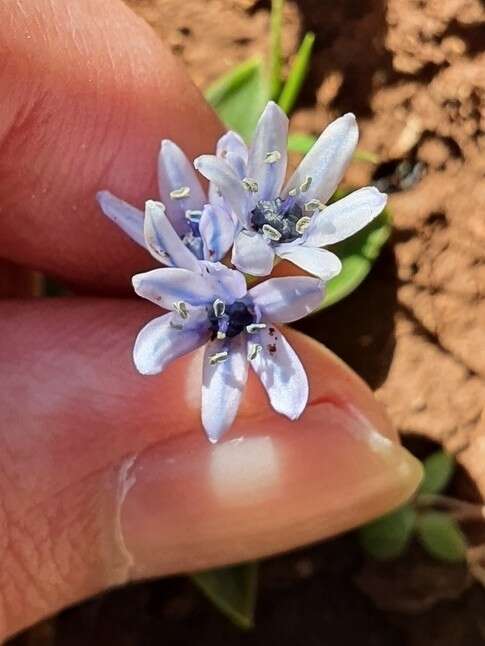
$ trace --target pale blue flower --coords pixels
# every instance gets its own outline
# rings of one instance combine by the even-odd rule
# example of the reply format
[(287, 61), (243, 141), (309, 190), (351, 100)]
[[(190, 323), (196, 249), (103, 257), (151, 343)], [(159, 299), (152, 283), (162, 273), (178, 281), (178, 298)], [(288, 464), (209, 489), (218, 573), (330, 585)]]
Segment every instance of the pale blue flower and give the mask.
[(302, 414), (308, 399), (308, 380), (300, 360), (279, 329), (274, 324), (290, 322), (306, 316), (321, 303), (324, 295), (324, 284), (318, 279), (304, 276), (273, 278), (252, 287), (248, 292), (244, 275), (221, 264), (202, 262), (203, 272), (199, 273), (179, 268), (162, 268), (133, 276), (133, 284), (137, 294), (170, 311), (148, 323), (138, 334), (134, 349), (134, 363), (140, 373), (150, 375), (161, 373), (173, 360), (206, 344), (203, 362), (202, 395), (202, 423), (210, 441), (215, 443), (231, 425), (236, 416), (247, 379), (249, 364), (255, 372), (266, 390), (273, 409), (293, 420)]
[[(287, 165), (287, 144), (288, 118), (275, 103), (269, 102), (259, 120), (249, 151), (238, 138), (237, 148), (233, 143), (231, 153), (224, 156), (203, 155), (195, 160), (195, 167), (215, 185), (239, 219), (240, 227), (233, 246), (232, 262), (240, 271), (253, 275), (266, 275), (271, 272), (276, 256), (288, 260), (326, 281), (340, 272), (341, 264), (337, 256), (323, 247), (337, 243), (352, 235), (367, 225), (384, 209), (387, 197), (372, 186), (359, 189), (331, 205), (325, 206), (337, 187), (351, 159), (358, 140), (358, 128), (353, 114), (346, 114), (329, 125), (324, 131), (283, 188)], [(228, 133), (227, 137), (236, 142), (234, 133)]]
[[(196, 272), (200, 260), (217, 261), (223, 258), (233, 244), (237, 221), (228, 208), (224, 200), (213, 186), (209, 186), (209, 198), (205, 193), (190, 162), (180, 148), (172, 141), (164, 140), (161, 145), (158, 167), (158, 179), (161, 202), (149, 200), (146, 204), (145, 213), (106, 191), (98, 192), (97, 198), (103, 212), (135, 241), (146, 248), (163, 265), (182, 267)], [(233, 139), (225, 137), (219, 142), (217, 154), (225, 155), (226, 151), (224, 139)]]

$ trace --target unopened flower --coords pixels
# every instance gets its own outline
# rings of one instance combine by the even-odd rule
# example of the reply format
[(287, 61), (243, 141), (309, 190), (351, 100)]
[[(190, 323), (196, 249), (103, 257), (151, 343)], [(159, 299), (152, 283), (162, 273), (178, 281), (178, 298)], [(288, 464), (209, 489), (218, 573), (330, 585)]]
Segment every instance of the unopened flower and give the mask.
[(249, 151), (238, 143), (238, 150), (225, 158), (221, 156), (203, 155), (195, 160), (195, 167), (217, 187), (240, 221), (241, 229), (234, 242), (232, 263), (243, 272), (254, 275), (266, 275), (270, 273), (276, 256), (290, 261), (326, 281), (340, 272), (341, 264), (337, 256), (322, 247), (334, 244), (352, 235), (364, 227), (381, 212), (388, 198), (373, 187), (365, 187), (326, 207), (326, 203), (335, 191), (354, 152), (358, 138), (358, 129), (354, 115), (349, 113), (339, 118), (327, 127), (283, 188), (286, 173), (288, 118), (275, 103), (269, 102), (259, 120)]
[(232, 423), (236, 416), (247, 379), (249, 363), (259, 377), (275, 410), (293, 420), (299, 417), (305, 408), (308, 397), (308, 379), (299, 358), (275, 324), (290, 322), (303, 317), (315, 309), (322, 301), (324, 285), (319, 279), (301, 276), (297, 277), (272, 278), (247, 290), (245, 278), (240, 272), (228, 268), (220, 263), (206, 263), (201, 274), (178, 268), (162, 268), (134, 276), (133, 284), (137, 294), (170, 311), (148, 323), (139, 333), (134, 346), (134, 363), (140, 373), (150, 375), (160, 373), (175, 359), (205, 344), (202, 385), (202, 422), (210, 441), (216, 442)]
[[(204, 192), (191, 163), (180, 148), (173, 141), (163, 140), (161, 146), (158, 168), (158, 179), (161, 202), (147, 201), (145, 213), (116, 197), (108, 191), (102, 191), (97, 194), (98, 201), (104, 213), (134, 240), (149, 250), (163, 265), (183, 267), (195, 271), (199, 260), (216, 261), (222, 259), (233, 244), (236, 227), (236, 220), (213, 185), (209, 187), (209, 197)], [(219, 155), (223, 145), (219, 143)]]

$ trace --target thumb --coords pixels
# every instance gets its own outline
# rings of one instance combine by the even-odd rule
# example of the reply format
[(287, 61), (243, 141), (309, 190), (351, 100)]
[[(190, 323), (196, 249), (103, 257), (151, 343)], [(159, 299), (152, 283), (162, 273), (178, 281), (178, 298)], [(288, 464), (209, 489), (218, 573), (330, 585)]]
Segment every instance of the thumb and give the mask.
[(386, 417), (363, 382), (320, 344), (292, 330), (285, 331), (307, 370), (311, 386), (309, 406), (299, 422), (290, 422), (271, 411), (259, 382), (250, 377), (237, 422), (219, 445), (210, 445), (200, 427), (201, 352), (197, 352), (178, 360), (157, 377), (140, 377), (132, 367), (131, 352), (134, 335), (154, 315), (151, 307), (135, 301), (61, 299), (35, 302), (5, 302), (0, 308), (0, 523), (1, 527), (0, 632), (4, 637), (57, 610), (111, 586), (146, 577), (193, 570), (256, 558), (320, 539), (355, 526), (398, 505), (414, 492), (420, 477), (420, 466), (398, 443)]

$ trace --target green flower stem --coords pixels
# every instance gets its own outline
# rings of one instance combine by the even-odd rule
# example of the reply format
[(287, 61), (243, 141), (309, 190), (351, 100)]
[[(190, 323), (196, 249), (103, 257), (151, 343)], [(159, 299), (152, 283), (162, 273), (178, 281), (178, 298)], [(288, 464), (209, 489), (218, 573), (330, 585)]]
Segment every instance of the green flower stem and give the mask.
[(304, 81), (308, 72), (311, 55), (315, 39), (315, 35), (309, 31), (305, 36), (296, 55), (290, 70), (289, 74), (278, 101), (281, 108), (289, 115), (297, 99)]
[(282, 20), (284, 0), (272, 0), (271, 7), (270, 32), (269, 78), (269, 92), (272, 99), (277, 100), (281, 90), (282, 80), (282, 49), (281, 45), (282, 37)]

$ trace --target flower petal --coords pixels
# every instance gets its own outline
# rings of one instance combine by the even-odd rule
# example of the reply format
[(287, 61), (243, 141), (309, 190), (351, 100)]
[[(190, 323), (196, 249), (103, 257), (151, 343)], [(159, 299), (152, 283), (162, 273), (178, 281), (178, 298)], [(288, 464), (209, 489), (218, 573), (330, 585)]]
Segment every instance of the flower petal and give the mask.
[(199, 262), (189, 249), (185, 246), (169, 220), (165, 212), (165, 206), (161, 203), (150, 200), (146, 202), (144, 230), (146, 246), (152, 255), (160, 262), (164, 264), (187, 269), (195, 272), (199, 272)]
[(226, 209), (217, 206), (205, 205), (201, 218), (199, 222), (199, 231), (204, 244), (204, 254), (207, 260), (213, 261), (217, 261), (223, 258), (233, 244), (237, 223)]
[(322, 303), (324, 295), (324, 283), (317, 278), (301, 276), (285, 277), (271, 278), (253, 287), (249, 292), (251, 298), (261, 311), (263, 318), (279, 323), (295, 321), (309, 314)]
[(218, 297), (231, 304), (234, 300), (244, 297), (247, 292), (247, 288), (245, 276), (237, 270), (230, 269), (220, 262), (212, 263), (214, 262), (201, 261), (201, 265), (203, 273), (207, 281), (209, 281), (210, 287), (214, 295), (214, 299)]
[[(158, 169), (158, 177), (161, 200), (166, 206), (168, 217), (179, 234), (184, 233), (189, 229), (185, 216), (186, 210), (201, 210), (207, 199), (191, 163), (181, 149), (173, 142), (169, 140), (163, 140), (161, 145)], [(174, 192), (185, 187), (189, 190), (186, 197), (170, 197)]]
[(244, 188), (241, 180), (231, 166), (224, 160), (212, 155), (202, 155), (194, 161), (195, 168), (205, 177), (215, 185), (227, 203), (231, 208), (245, 227), (248, 223), (248, 213), (250, 209), (248, 207), (249, 198), (248, 194)]
[(259, 234), (241, 231), (237, 236), (234, 242), (232, 257), (232, 263), (242, 272), (256, 276), (264, 276), (270, 274), (273, 268), (274, 256), (274, 251), (268, 242)]
[[(248, 165), (248, 176), (258, 182), (259, 189), (258, 200), (270, 200), (276, 198), (280, 194), (286, 173), (287, 161), (288, 118), (281, 108), (275, 103), (270, 101), (264, 110), (257, 124), (249, 152)], [(275, 158), (270, 164), (268, 156), (273, 152)]]
[(114, 222), (131, 238), (140, 245), (145, 247), (144, 230), (144, 215), (142, 211), (115, 196), (108, 191), (99, 191), (96, 196), (98, 202), (104, 214)]
[(318, 247), (336, 243), (351, 236), (371, 222), (385, 207), (387, 200), (387, 196), (374, 187), (364, 187), (335, 202), (313, 217), (311, 224), (305, 234), (305, 244)]
[(307, 272), (316, 276), (325, 282), (329, 280), (340, 273), (342, 266), (340, 261), (337, 256), (328, 250), (302, 245), (294, 246), (287, 250), (284, 245), (279, 245), (275, 250), (276, 254), (281, 258), (285, 259), (295, 264)]
[(355, 117), (352, 113), (348, 113), (331, 123), (323, 132), (312, 148), (304, 158), (289, 181), (284, 191), (285, 195), (292, 189), (297, 189), (305, 182), (306, 178), (311, 177), (311, 185), (303, 195), (305, 201), (317, 199), (324, 203), (332, 196), (350, 161), (358, 141), (358, 129)]
[(208, 321), (205, 310), (198, 312), (192, 310), (190, 318), (182, 330), (170, 326), (174, 315), (170, 312), (154, 319), (144, 326), (137, 336), (133, 352), (133, 357), (136, 368), (141, 374), (151, 375), (160, 373), (174, 360), (196, 349), (207, 341), (210, 333), (207, 325), (203, 323)]
[[(246, 355), (247, 344), (245, 336), (241, 334), (228, 344), (216, 340), (207, 344), (204, 358), (202, 392), (202, 405), (201, 412), (203, 425), (210, 441), (214, 443), (218, 441), (223, 434), (232, 424), (237, 414), (244, 389), (247, 381), (248, 363)], [(225, 350), (229, 351), (226, 361), (211, 366), (209, 359), (212, 355)]]
[(293, 420), (299, 417), (307, 404), (309, 389), (307, 375), (299, 358), (288, 342), (278, 329), (269, 327), (258, 334), (262, 349), (250, 363), (263, 385), (269, 397), (271, 405), (275, 411), (284, 415)]
[(160, 268), (133, 276), (132, 281), (135, 292), (140, 296), (166, 309), (173, 309), (173, 304), (177, 302), (182, 301), (192, 306), (202, 306), (212, 303), (219, 295), (214, 293), (212, 283), (201, 275), (182, 268)]
[(244, 163), (247, 163), (248, 155), (248, 149), (242, 137), (233, 131), (228, 131), (218, 140), (216, 150), (216, 156), (224, 159), (229, 154), (242, 159)]

